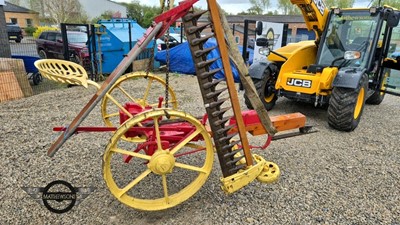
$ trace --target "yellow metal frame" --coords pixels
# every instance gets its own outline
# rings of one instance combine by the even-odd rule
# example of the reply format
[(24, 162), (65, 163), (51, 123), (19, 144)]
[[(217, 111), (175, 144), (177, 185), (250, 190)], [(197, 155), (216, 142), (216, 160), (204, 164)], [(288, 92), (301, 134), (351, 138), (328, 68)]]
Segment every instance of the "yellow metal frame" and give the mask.
[[(228, 177), (220, 178), (221, 184), (222, 182), (221, 188), (225, 193), (229, 194), (233, 193), (238, 190), (247, 185), (256, 179), (261, 182), (266, 183), (271, 183), (275, 182), (279, 179), (280, 175), (280, 169), (276, 164), (272, 162), (268, 162), (262, 157), (256, 154), (252, 154), (253, 159), (254, 157), (255, 164)], [(245, 164), (246, 161), (242, 160), (237, 163)], [(235, 156), (238, 157), (239, 155)]]

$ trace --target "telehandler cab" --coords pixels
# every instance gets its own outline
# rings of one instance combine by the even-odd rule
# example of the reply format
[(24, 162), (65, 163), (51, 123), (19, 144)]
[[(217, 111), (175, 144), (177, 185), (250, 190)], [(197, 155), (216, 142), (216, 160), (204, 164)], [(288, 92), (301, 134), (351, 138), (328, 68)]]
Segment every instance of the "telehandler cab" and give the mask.
[[(322, 0), (291, 0), (292, 3), (300, 7), (309, 30), (313, 29), (316, 33), (316, 41), (304, 41), (290, 44), (274, 51), (269, 48), (270, 40), (266, 38), (257, 40), (257, 45), (264, 47), (259, 51), (268, 55), (267, 60), (254, 63), (249, 69), (249, 73), (256, 87), (258, 94), (267, 110), (271, 110), (278, 98), (282, 96), (293, 100), (310, 103), (328, 108), (328, 122), (331, 127), (343, 131), (352, 131), (358, 126), (365, 103), (377, 105), (381, 103), (387, 91), (386, 81), (390, 75), (391, 69), (400, 69), (400, 61), (388, 58), (389, 49), (395, 45), (390, 43), (394, 28), (398, 26), (400, 15), (399, 11), (388, 6), (381, 7), (340, 9), (336, 8), (327, 10)], [(260, 35), (263, 29), (262, 23), (258, 23), (256, 31)], [(249, 99), (245, 93), (245, 101), (248, 108), (252, 108)]]

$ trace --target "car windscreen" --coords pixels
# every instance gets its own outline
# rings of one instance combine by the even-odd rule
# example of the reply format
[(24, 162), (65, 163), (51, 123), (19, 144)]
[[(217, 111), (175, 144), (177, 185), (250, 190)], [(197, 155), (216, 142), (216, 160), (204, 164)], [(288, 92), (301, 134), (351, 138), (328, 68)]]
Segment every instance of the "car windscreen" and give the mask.
[(71, 43), (86, 43), (88, 38), (87, 39), (87, 34), (85, 33), (67, 33), (68, 38), (68, 42)]

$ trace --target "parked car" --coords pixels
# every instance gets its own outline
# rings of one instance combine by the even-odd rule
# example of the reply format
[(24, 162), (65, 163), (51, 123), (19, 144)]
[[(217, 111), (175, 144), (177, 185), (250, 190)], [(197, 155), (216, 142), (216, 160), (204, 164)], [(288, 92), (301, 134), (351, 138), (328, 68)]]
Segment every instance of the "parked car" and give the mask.
[(22, 30), (19, 26), (18, 24), (8, 23), (6, 25), (7, 29), (8, 37), (9, 40), (13, 40), (17, 43), (20, 43), (22, 41), (23, 37)]
[[(181, 44), (181, 35), (176, 33), (170, 33), (169, 37), (166, 35), (156, 40), (157, 46), (157, 47), (159, 51), (167, 49), (166, 48), (166, 42), (168, 39), (169, 45), (170, 49), (171, 48), (180, 44)], [(182, 36), (182, 43), (187, 41), (185, 36)]]
[[(40, 35), (36, 42), (37, 51), (40, 58), (49, 58), (64, 59), (63, 42), (62, 37), (60, 31), (43, 31)], [(69, 51), (70, 61), (75, 62), (84, 66), (89, 63), (90, 63), (90, 59), (87, 46), (87, 42), (88, 38), (86, 33), (82, 32), (71, 31), (67, 31), (67, 35)]]

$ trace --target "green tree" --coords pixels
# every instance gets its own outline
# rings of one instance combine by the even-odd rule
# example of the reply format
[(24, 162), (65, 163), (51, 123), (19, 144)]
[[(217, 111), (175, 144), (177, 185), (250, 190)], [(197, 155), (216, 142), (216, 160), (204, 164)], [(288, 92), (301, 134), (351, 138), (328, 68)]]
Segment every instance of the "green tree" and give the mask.
[[(381, 4), (382, 6), (384, 5), (388, 5), (398, 9), (400, 8), (400, 1), (398, 0), (381, 0)], [(379, 0), (374, 0), (373, 4), (370, 6), (378, 6), (379, 2)]]
[(150, 10), (145, 10), (143, 21), (140, 25), (143, 27), (150, 27), (151, 24), (155, 16), (157, 15), (154, 11)]
[(294, 4), (290, 2), (292, 1), (286, 0), (278, 0), (278, 8), (282, 10), (284, 15), (296, 15), (301, 14), (301, 12), (299, 8)]
[(247, 10), (247, 14), (252, 15), (262, 15), (263, 13), (263, 9), (257, 6), (253, 6), (251, 7)]
[(103, 19), (107, 20), (112, 18), (113, 12), (109, 10), (104, 12), (100, 15), (101, 16), (95, 17), (90, 21), (94, 24), (98, 22), (98, 21)]
[(161, 12), (161, 7), (149, 6), (139, 4), (141, 3), (137, 0), (135, 0), (130, 3), (124, 3), (124, 4), (127, 8), (127, 13), (129, 17), (137, 21), (140, 26), (145, 27), (149, 27), (153, 21), (154, 17), (158, 16)]
[(127, 8), (127, 13), (129, 17), (135, 20), (140, 24), (143, 22), (144, 14), (143, 6), (142, 6), (138, 0), (135, 0), (130, 3), (123, 3)]
[(78, 0), (43, 0), (44, 5), (46, 10), (45, 13), (47, 13), (52, 20), (57, 24), (69, 22), (71, 22), (76, 18), (78, 18), (81, 14), (81, 6)]
[(270, 5), (270, 0), (249, 0), (249, 1), (252, 6), (248, 11), (255, 12), (259, 15), (262, 15), (264, 11), (266, 11)]
[(355, 1), (356, 0), (325, 0), (326, 5), (329, 9), (331, 7), (346, 8), (351, 8)]

